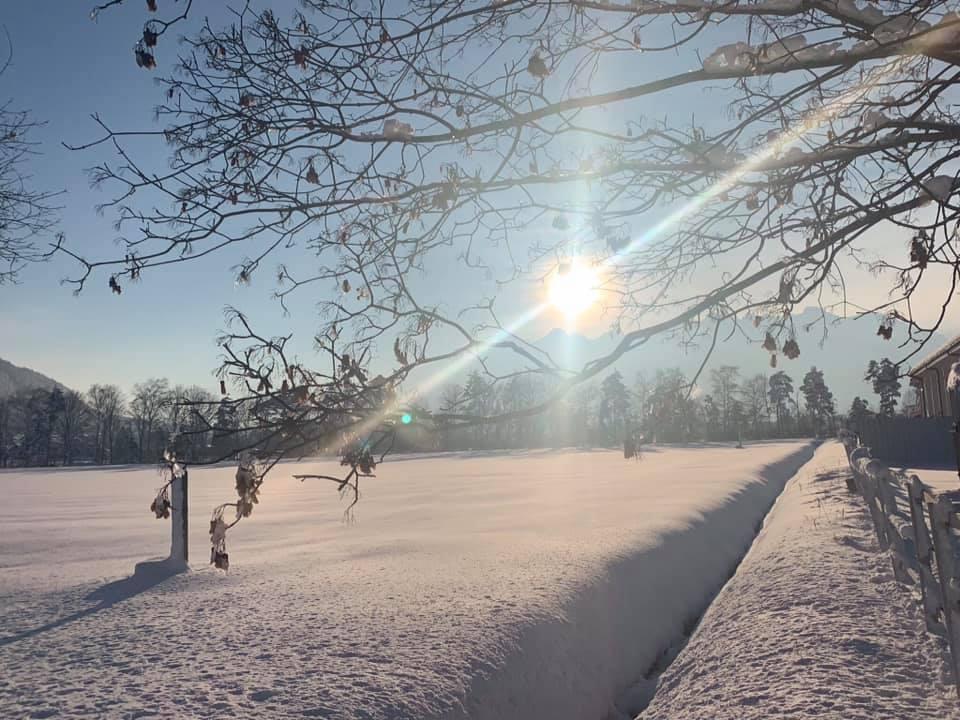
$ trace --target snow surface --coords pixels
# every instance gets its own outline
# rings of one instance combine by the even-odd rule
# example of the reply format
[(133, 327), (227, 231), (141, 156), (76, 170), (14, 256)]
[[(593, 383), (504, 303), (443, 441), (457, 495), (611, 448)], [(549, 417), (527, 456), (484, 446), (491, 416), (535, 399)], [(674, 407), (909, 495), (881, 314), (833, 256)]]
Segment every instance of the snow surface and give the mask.
[(829, 443), (789, 482), (746, 558), (711, 606), (689, 642), (661, 678), (654, 698), (641, 720), (677, 720), (683, 718), (758, 720), (774, 717), (785, 720), (837, 719), (850, 720), (911, 720), (959, 718), (960, 710), (942, 641), (927, 633), (917, 597), (893, 580), (889, 556), (880, 552), (862, 499), (847, 492), (844, 477), (850, 473), (841, 444)]
[(938, 492), (960, 489), (960, 481), (956, 467), (952, 468), (934, 469), (930, 468), (912, 469), (897, 468), (898, 472), (903, 472), (908, 476), (915, 474), (920, 478), (923, 483), (935, 491)]
[(263, 718), (535, 718), (600, 720), (698, 615), (732, 570), (784, 482), (813, 452), (806, 442), (753, 444), (742, 450), (718, 446), (653, 449), (640, 462), (624, 461), (620, 452), (545, 452), (405, 458), (381, 465), (379, 478), (367, 483), (355, 523), (342, 522), (343, 507), (329, 483), (294, 481), (291, 473), (331, 471), (331, 461), (281, 465), (264, 485), (261, 503), (227, 538), (232, 570), (226, 575), (207, 567), (209, 510), (232, 495), (234, 468), (195, 469), (189, 474), (193, 571), (176, 575), (160, 560), (169, 549), (169, 521), (154, 520), (147, 509), (161, 478), (155, 471), (138, 468), (0, 472), (0, 718), (252, 717)]

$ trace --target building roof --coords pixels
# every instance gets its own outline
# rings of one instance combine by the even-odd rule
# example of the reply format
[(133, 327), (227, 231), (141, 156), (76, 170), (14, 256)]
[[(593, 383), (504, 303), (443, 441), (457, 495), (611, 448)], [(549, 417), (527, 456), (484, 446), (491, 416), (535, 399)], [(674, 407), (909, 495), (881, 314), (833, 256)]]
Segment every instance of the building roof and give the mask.
[(956, 354), (956, 351), (960, 350), (960, 334), (952, 338), (946, 343), (930, 354), (925, 357), (907, 373), (912, 376), (921, 372), (931, 365), (944, 358), (952, 354)]

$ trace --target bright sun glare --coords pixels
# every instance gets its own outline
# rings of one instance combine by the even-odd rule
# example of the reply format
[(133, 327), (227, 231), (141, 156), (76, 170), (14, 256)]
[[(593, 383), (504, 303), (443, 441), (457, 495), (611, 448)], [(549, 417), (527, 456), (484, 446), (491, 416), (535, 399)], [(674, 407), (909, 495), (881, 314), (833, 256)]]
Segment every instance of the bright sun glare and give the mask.
[(591, 307), (596, 300), (598, 280), (596, 271), (581, 260), (576, 259), (562, 263), (553, 274), (550, 280), (548, 295), (550, 303), (562, 313), (568, 322), (575, 321), (580, 315)]

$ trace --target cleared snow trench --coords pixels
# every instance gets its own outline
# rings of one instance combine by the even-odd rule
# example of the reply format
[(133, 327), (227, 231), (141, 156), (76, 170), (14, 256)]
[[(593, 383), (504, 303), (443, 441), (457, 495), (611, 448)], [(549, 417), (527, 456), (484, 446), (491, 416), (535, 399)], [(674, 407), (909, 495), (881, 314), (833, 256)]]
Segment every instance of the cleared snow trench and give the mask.
[[(342, 508), (326, 485), (294, 482), (292, 473), (331, 470), (324, 462), (277, 468), (253, 517), (233, 530), (230, 574), (224, 575), (196, 562), (190, 573), (143, 578), (133, 568), (169, 548), (169, 525), (151, 519), (146, 510), (159, 479), (154, 470), (0, 471), (0, 668), (0, 717), (133, 717), (390, 718), (597, 720), (629, 714), (642, 707), (643, 693), (629, 692), (694, 623), (744, 554), (782, 486), (814, 452), (810, 442), (755, 443), (742, 450), (723, 446), (651, 449), (640, 462), (624, 461), (620, 452), (537, 452), (402, 458), (385, 464), (365, 491), (356, 524), (342, 523)], [(201, 557), (209, 520), (206, 510), (229, 498), (233, 484), (229, 467), (190, 472), (192, 558)]]
[[(758, 470), (750, 483), (682, 527), (662, 533), (656, 546), (638, 549), (608, 563), (605, 578), (574, 596), (561, 617), (529, 627), (518, 640), (518, 649), (496, 673), (474, 684), (470, 692), (469, 718), (552, 718), (626, 720), (636, 717), (653, 697), (658, 677), (675, 656), (714, 597), (735, 570), (762, 526), (763, 519), (787, 482), (813, 455), (815, 446), (811, 443)], [(516, 700), (523, 697), (522, 709)]]
[(732, 577), (715, 598), (686, 645), (660, 679), (654, 699), (637, 720), (767, 720), (774, 718), (797, 720), (958, 720), (960, 714), (945, 642), (926, 630), (918, 590), (898, 583), (891, 571), (890, 554), (879, 550), (874, 529), (862, 497), (848, 490), (849, 467), (843, 446), (835, 441), (822, 444), (815, 455), (789, 482), (765, 520), (762, 531)]

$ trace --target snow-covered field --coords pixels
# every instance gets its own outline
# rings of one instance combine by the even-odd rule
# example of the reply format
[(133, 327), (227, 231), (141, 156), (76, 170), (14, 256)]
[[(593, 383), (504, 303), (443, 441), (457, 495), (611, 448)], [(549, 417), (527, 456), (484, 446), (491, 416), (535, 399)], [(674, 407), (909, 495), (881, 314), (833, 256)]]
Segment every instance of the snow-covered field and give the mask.
[(927, 633), (916, 595), (894, 581), (888, 554), (880, 552), (862, 497), (847, 492), (844, 477), (850, 474), (842, 445), (833, 441), (822, 446), (814, 458), (789, 483), (769, 515), (766, 526), (734, 576), (713, 603), (688, 644), (661, 678), (656, 697), (639, 720), (707, 719), (716, 720), (943, 720), (960, 718), (960, 712), (943, 642)]
[(154, 520), (147, 509), (160, 476), (147, 469), (0, 471), (0, 718), (254, 717), (261, 718), (535, 718), (599, 720), (697, 615), (729, 574), (782, 485), (813, 452), (809, 443), (754, 444), (743, 451), (727, 447), (659, 448), (630, 463), (617, 452), (548, 452), (403, 458), (382, 465), (377, 479), (368, 482), (354, 523), (343, 523), (341, 503), (329, 483), (295, 482), (290, 473), (331, 470), (331, 463), (287, 464), (276, 469), (263, 488), (261, 503), (230, 535), (231, 572), (225, 575), (206, 566), (209, 510), (233, 495), (232, 470), (224, 467), (190, 472), (192, 572), (167, 577), (137, 563), (167, 554), (170, 522)]

